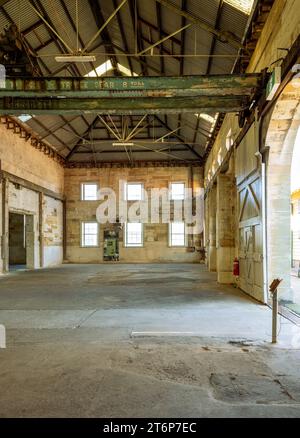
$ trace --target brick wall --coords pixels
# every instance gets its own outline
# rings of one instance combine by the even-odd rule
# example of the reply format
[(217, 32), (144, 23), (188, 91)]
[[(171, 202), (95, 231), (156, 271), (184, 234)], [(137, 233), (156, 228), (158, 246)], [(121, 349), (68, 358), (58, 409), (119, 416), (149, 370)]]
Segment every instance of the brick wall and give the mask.
[[(92, 169), (65, 169), (65, 193), (67, 201), (67, 225), (66, 229), (67, 243), (67, 259), (71, 262), (103, 262), (103, 233), (108, 225), (100, 224), (99, 248), (84, 248), (80, 246), (81, 225), (82, 221), (96, 221), (96, 209), (101, 201), (81, 201), (81, 184), (85, 182), (94, 182), (100, 185), (100, 188), (112, 188), (119, 197), (119, 180), (130, 182), (142, 183), (148, 194), (152, 188), (168, 188), (171, 182), (184, 182), (186, 187), (191, 186), (191, 169), (184, 167), (147, 167), (143, 168), (114, 168)], [(168, 224), (164, 223), (155, 224), (147, 222), (144, 226), (144, 242), (143, 247), (124, 247), (124, 231), (120, 234), (120, 261), (125, 262), (196, 262), (200, 260), (200, 254), (199, 250), (202, 245), (202, 235), (196, 235), (192, 241), (189, 237), (187, 247), (169, 247), (169, 231)], [(193, 173), (194, 189), (203, 187), (202, 168), (194, 168)]]

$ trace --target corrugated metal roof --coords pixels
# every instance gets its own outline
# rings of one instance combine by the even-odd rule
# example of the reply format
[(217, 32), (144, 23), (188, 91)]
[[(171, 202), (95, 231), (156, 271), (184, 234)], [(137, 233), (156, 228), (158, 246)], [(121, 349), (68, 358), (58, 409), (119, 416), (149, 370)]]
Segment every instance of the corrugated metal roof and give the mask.
[[(209, 32), (196, 25), (192, 25), (189, 29), (176, 35), (173, 42), (169, 40), (154, 49), (154, 54), (162, 53), (165, 57), (151, 56), (149, 51), (144, 61), (148, 64), (148, 75), (179, 75), (183, 64), (183, 73), (187, 75), (208, 73), (208, 65), (211, 64), (209, 73), (213, 74), (230, 73), (238, 51), (229, 44), (221, 43)], [(116, 17), (111, 20), (106, 29), (111, 42), (98, 36), (93, 45), (97, 60), (93, 66), (100, 65), (108, 60), (109, 56), (105, 50), (105, 45), (110, 46), (110, 56), (115, 50), (117, 62), (129, 69), (131, 63), (134, 71), (140, 75), (143, 67), (134, 56), (136, 49), (135, 22), (135, 2), (133, 2), (133, 16), (128, 2), (121, 9)], [(33, 117), (27, 124), (62, 153), (66, 155), (84, 134), (95, 117), (86, 115), (85, 120), (81, 117), (67, 117), (67, 125), (60, 116)], [(181, 28), (184, 21), (180, 15), (171, 11), (153, 0), (137, 0), (139, 20), (139, 43), (142, 50), (160, 39), (160, 34), (164, 36)], [(186, 0), (187, 11), (212, 27), (218, 25), (218, 29), (233, 32), (241, 41), (249, 17), (224, 1), (218, 22), (216, 23), (221, 0)], [(76, 25), (76, 0), (49, 0), (40, 2), (50, 18), (57, 32), (72, 48), (76, 49), (76, 34), (63, 7), (64, 3), (72, 20)], [(62, 67), (55, 61), (54, 56), (60, 53), (57, 41), (49, 42), (52, 33), (45, 24), (41, 24), (26, 34), (26, 39), (34, 50), (45, 44), (38, 52), (45, 67), (40, 64), (44, 75), (53, 74)], [(211, 125), (202, 118), (198, 120), (196, 116), (183, 114), (181, 118), (180, 136), (194, 148), (198, 153), (203, 154), (207, 138), (210, 134)], [(5, 4), (4, 9), (23, 32), (40, 20), (25, 1), (11, 0)], [(96, 21), (89, 4), (89, 0), (78, 0), (79, 34), (85, 45), (97, 31)], [(112, 13), (116, 5), (120, 4), (120, 0), (94, 0), (100, 7), (105, 21)], [(60, 76), (66, 76), (75, 73), (83, 76), (93, 69), (91, 64), (80, 64), (69, 70), (65, 68), (56, 73)], [(96, 138), (108, 139), (111, 135), (104, 128), (99, 120), (86, 138), (91, 139)], [(83, 160), (92, 157), (92, 147), (83, 145), (71, 160)], [(117, 154), (97, 153), (97, 159), (102, 161), (126, 159), (126, 151)], [(170, 129), (178, 128), (179, 117), (175, 115), (160, 116)], [(158, 154), (135, 152), (136, 159), (160, 159)], [(0, 25), (2, 29), (10, 22), (0, 9)], [(168, 132), (166, 124), (155, 130), (155, 134), (159, 137)], [(195, 158), (192, 152), (186, 148), (186, 152), (177, 152), (189, 159)], [(171, 56), (181, 54), (183, 41), (185, 55), (193, 55), (182, 59)], [(158, 7), (161, 11), (161, 29), (158, 25)], [(119, 48), (126, 53), (126, 44), (130, 58), (121, 55)], [(104, 149), (102, 145), (95, 143), (94, 147), (96, 151)], [(171, 1), (180, 8), (182, 4), (181, 0)], [(119, 19), (124, 32), (123, 36), (119, 25)], [(210, 54), (217, 55), (209, 61)], [(139, 117), (132, 117), (132, 120), (139, 120)], [(45, 128), (40, 125), (39, 120)]]
[(5, 10), (9, 15), (21, 31), (25, 30), (34, 24), (37, 20), (35, 15), (29, 5), (25, 1), (21, 2), (17, 0), (13, 0), (5, 3)]

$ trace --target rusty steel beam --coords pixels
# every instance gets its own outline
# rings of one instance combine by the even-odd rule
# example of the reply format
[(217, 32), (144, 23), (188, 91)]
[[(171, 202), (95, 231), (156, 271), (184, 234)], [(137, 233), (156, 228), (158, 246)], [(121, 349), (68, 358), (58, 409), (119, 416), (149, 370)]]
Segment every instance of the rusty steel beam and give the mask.
[(158, 97), (138, 98), (116, 98), (112, 99), (108, 98), (99, 99), (91, 98), (50, 98), (36, 97), (32, 98), (8, 97), (0, 98), (0, 113), (7, 115), (17, 115), (24, 114), (37, 115), (54, 114), (56, 115), (95, 114), (99, 113), (106, 114), (132, 115), (137, 114), (167, 114), (190, 113), (204, 112), (208, 113), (223, 112), (239, 112), (248, 108), (249, 103), (245, 97), (236, 97), (232, 98), (227, 96), (217, 97), (219, 96), (201, 96), (199, 97), (175, 97), (171, 99)]
[(204, 75), (169, 77), (109, 77), (91, 78), (85, 77), (77, 78), (73, 77), (41, 78), (7, 78), (6, 83), (6, 87), (0, 90), (0, 97), (14, 97), (25, 98), (36, 97), (41, 98), (45, 97), (58, 98), (77, 98), (81, 99), (92, 98), (102, 98), (107, 97), (112, 98), (129, 97), (168, 97), (166, 98), (181, 96), (250, 96), (256, 93), (260, 87), (261, 81), (261, 74), (252, 74), (232, 75)]

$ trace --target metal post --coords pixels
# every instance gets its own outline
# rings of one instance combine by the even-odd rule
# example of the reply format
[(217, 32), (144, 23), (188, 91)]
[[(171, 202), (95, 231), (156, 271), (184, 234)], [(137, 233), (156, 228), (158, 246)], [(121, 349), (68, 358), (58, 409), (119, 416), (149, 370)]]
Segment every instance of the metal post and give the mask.
[(278, 294), (277, 289), (273, 292), (272, 297), (272, 343), (277, 343), (277, 336), (278, 316)]
[(279, 285), (282, 281), (282, 279), (274, 279), (269, 288), (272, 298), (272, 343), (277, 343), (277, 337), (278, 307), (278, 287)]

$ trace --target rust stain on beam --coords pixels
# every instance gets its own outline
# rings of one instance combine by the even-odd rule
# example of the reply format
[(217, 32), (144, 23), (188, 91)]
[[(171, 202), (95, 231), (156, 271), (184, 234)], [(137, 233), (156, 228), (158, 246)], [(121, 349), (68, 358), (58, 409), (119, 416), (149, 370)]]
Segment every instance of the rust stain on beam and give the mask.
[(165, 98), (129, 98), (125, 99), (121, 98), (110, 99), (108, 98), (100, 99), (86, 98), (82, 99), (64, 98), (59, 99), (43, 98), (10, 98), (8, 97), (0, 98), (0, 110), (2, 114), (10, 115), (29, 114), (33, 115), (54, 114), (94, 114), (98, 113), (109, 114), (154, 114), (169, 113), (176, 114), (180, 113), (213, 112), (238, 112), (243, 110), (248, 107), (249, 102), (247, 98), (241, 97), (198, 97), (194, 98), (184, 97), (176, 97), (171, 99)]
[(261, 74), (244, 74), (242, 75), (204, 75), (173, 77), (121, 77), (81, 78), (64, 77), (56, 78), (6, 78), (6, 87), (0, 90), (0, 96), (31, 97), (36, 94), (41, 97), (55, 97), (60, 96), (79, 97), (116, 97), (147, 96), (151, 96), (151, 93), (168, 97), (180, 95), (180, 96), (215, 95), (249, 95), (255, 92), (261, 85)]

